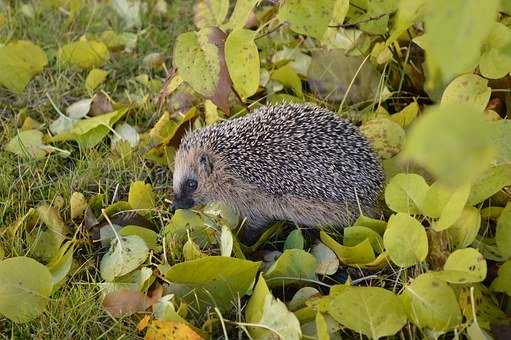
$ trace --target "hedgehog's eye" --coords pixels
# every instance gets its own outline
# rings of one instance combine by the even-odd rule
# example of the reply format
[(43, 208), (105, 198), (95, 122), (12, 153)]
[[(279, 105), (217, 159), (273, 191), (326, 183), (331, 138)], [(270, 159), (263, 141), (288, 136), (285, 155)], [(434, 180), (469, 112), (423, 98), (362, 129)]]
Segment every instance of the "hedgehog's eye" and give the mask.
[(190, 191), (192, 191), (196, 190), (198, 186), (198, 182), (196, 180), (192, 179), (188, 179), (185, 184), (187, 189)]

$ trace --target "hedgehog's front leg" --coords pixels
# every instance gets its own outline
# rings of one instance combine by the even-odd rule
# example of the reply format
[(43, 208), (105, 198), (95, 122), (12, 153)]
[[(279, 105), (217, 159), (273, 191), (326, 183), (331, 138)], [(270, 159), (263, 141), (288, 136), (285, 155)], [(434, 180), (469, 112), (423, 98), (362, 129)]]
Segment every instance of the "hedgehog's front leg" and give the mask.
[(251, 217), (246, 217), (239, 231), (238, 236), (241, 242), (246, 245), (252, 245), (256, 243), (259, 239), (267, 227), (271, 220), (266, 217), (262, 216), (249, 216)]

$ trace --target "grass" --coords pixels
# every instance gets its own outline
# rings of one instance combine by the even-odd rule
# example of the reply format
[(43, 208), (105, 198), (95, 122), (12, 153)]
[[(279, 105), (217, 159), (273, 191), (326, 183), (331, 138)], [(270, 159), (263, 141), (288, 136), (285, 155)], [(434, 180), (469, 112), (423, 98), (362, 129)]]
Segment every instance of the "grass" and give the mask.
[[(85, 0), (72, 2), (83, 4), (75, 16), (69, 15), (68, 1), (61, 1), (59, 6), (44, 6), (55, 1), (10, 2), (10, 7), (0, 1), (0, 12), (6, 21), (0, 27), (0, 43), (21, 39), (29, 40), (43, 48), (49, 59), (49, 66), (30, 83), (21, 95), (16, 95), (0, 87), (0, 145), (5, 145), (16, 133), (18, 113), (23, 110), (32, 118), (47, 125), (59, 116), (50, 103), (50, 97), (62, 111), (76, 100), (89, 97), (84, 87), (84, 81), (88, 71), (63, 69), (54, 58), (59, 47), (84, 35), (90, 38), (98, 37), (104, 31), (124, 32), (123, 21), (107, 2)], [(166, 171), (144, 160), (142, 151), (135, 152), (130, 159), (115, 158), (107, 143), (93, 150), (78, 150), (75, 144), (69, 143), (60, 147), (74, 150), (69, 158), (65, 159), (57, 155), (51, 155), (43, 161), (24, 160), (0, 148), (0, 232), (31, 208), (43, 203), (65, 202), (61, 212), (66, 220), (69, 215), (69, 199), (73, 191), (81, 191), (87, 198), (100, 193), (105, 194), (109, 203), (113, 198), (126, 199), (130, 182), (139, 179), (152, 183), (157, 193), (160, 207), (167, 195), (169, 179)], [(116, 339), (122, 338), (135, 339), (142, 336), (136, 331), (135, 319), (115, 320), (104, 313), (99, 302), (99, 289), (93, 282), (98, 281), (98, 274), (95, 268), (97, 256), (85, 247), (80, 249), (80, 257), (86, 260), (74, 268), (64, 286), (53, 295), (46, 312), (34, 321), (23, 324), (15, 324), (0, 316), (0, 339), (85, 339), (89, 338)], [(139, 33), (136, 48), (131, 52), (114, 53), (104, 69), (110, 72), (103, 89), (117, 102), (128, 102), (130, 98), (146, 96), (150, 99), (155, 94), (132, 79), (138, 75), (144, 73), (155, 79), (163, 79), (166, 72), (162, 69), (153, 70), (143, 66), (142, 60), (145, 55), (155, 52), (163, 53), (166, 57), (166, 64), (170, 65), (172, 46), (177, 35), (191, 29), (191, 2), (187, 0), (174, 0), (168, 3), (167, 14), (158, 16), (151, 10), (143, 15), (144, 29)], [(159, 113), (150, 100), (138, 107), (135, 115), (128, 116), (127, 121), (145, 132)], [(4, 251), (6, 257), (23, 255), (26, 249), (21, 238), (13, 240), (0, 236), (0, 246)], [(31, 5), (34, 12), (33, 19), (22, 13)], [(150, 9), (155, 5), (155, 1), (146, 1)]]

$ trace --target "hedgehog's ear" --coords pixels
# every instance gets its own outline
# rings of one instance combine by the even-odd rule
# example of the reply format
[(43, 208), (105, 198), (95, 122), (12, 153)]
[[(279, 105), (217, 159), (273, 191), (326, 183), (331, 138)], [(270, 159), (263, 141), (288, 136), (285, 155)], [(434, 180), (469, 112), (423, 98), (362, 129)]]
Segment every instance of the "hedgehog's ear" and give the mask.
[(212, 173), (213, 169), (213, 164), (207, 154), (202, 154), (199, 158), (199, 165), (208, 176)]

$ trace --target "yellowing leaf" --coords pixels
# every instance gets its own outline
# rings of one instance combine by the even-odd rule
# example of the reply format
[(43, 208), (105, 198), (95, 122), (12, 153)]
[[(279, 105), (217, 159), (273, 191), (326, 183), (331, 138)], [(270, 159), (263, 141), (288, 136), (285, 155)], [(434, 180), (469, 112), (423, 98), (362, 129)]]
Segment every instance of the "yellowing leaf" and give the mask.
[(499, 269), (498, 274), (496, 279), (492, 283), (490, 288), (494, 291), (507, 293), (506, 294), (511, 297), (511, 260), (507, 260)]
[(282, 3), (278, 12), (278, 17), (280, 21), (289, 23), (292, 30), (298, 33), (308, 35), (320, 39), (324, 36), (330, 22), (334, 7), (335, 0), (319, 0), (315, 1), (313, 6), (309, 1), (303, 0), (290, 0)]
[(496, 241), (497, 247), (501, 255), (506, 259), (511, 258), (511, 202), (508, 202), (504, 210), (501, 214), (497, 222), (496, 235)]
[(230, 77), (233, 83), (234, 88), (243, 100), (255, 94), (258, 88), (260, 80), (260, 67), (259, 54), (254, 39), (255, 32), (247, 29), (238, 29), (230, 33), (225, 43), (225, 58)]
[(25, 131), (20, 131), (13, 139), (12, 138), (6, 146), (5, 144), (5, 150), (14, 153), (19, 156), (29, 158), (40, 159), (45, 158), (46, 155), (54, 149), (49, 146), (43, 144), (42, 140), (43, 136), (43, 133), (37, 130), (27, 130)]
[(428, 241), (426, 232), (421, 224), (414, 218), (404, 213), (398, 213), (390, 217), (383, 239), (384, 246), (391, 260), (400, 267), (408, 267), (425, 260), (428, 253)]
[(254, 7), (260, 0), (237, 0), (234, 9), (228, 22), (228, 23), (221, 27), (225, 30), (233, 29), (239, 29), (244, 27)]
[(194, 23), (199, 29), (210, 26), (220, 26), (224, 21), (227, 15), (229, 8), (229, 0), (200, 0), (195, 3), (193, 10), (194, 10)]
[(31, 245), (30, 254), (45, 261), (49, 261), (58, 254), (60, 247), (66, 236), (69, 230), (56, 209), (47, 205), (42, 205), (37, 208), (37, 212), (39, 219), (42, 223), (42, 226), (33, 230), (31, 236), (32, 243)]
[(434, 223), (432, 227), (436, 231), (438, 231), (446, 229), (453, 225), (460, 217), (465, 206), (470, 192), (470, 185), (464, 185), (452, 191), (449, 198), (443, 207), (438, 221)]
[(383, 118), (376, 118), (370, 120), (362, 125), (360, 128), (361, 132), (366, 136), (371, 143), (375, 151), (379, 154), (382, 159), (387, 159), (392, 157), (400, 152), (403, 146), (405, 139), (405, 133), (403, 129), (400, 125), (389, 119)]
[(154, 208), (155, 202), (154, 193), (151, 184), (140, 181), (134, 181), (130, 186), (128, 198), (128, 202), (133, 209), (140, 210), (149, 210)]
[(462, 317), (456, 296), (452, 288), (443, 281), (431, 273), (426, 273), (415, 278), (413, 282), (405, 287), (404, 291), (401, 295), (402, 300), (409, 318), (417, 327), (433, 329), (431, 330), (444, 332), (452, 329), (461, 323)]
[(340, 261), (346, 264), (352, 264), (361, 265), (370, 263), (375, 260), (375, 256), (374, 251), (371, 245), (371, 242), (367, 239), (355, 246), (349, 247), (342, 245), (337, 242), (324, 231), (320, 231), (320, 238), (323, 243), (332, 250), (336, 254)]
[(298, 340), (301, 339), (302, 334), (299, 322), (295, 315), (289, 311), (284, 303), (274, 298), (271, 293), (262, 275), (260, 275), (251, 297), (245, 310), (245, 315), (248, 322), (252, 324), (257, 324), (265, 327), (249, 327), (250, 334), (255, 339), (273, 339), (275, 336), (280, 339)]
[(454, 79), (446, 88), (442, 95), (441, 104), (457, 104), (455, 103), (473, 105), (473, 107), (479, 111), (483, 111), (486, 107), (490, 98), (491, 90), (488, 86), (488, 80), (474, 74), (464, 74)]
[(473, 184), (470, 195), (468, 199), (468, 204), (473, 205), (477, 204), (489, 198), (505, 187), (511, 185), (511, 164), (503, 164), (491, 168), (480, 176)]
[(335, 295), (335, 297), (328, 306), (328, 311), (331, 316), (341, 324), (359, 333), (361, 333), (373, 339), (394, 335), (406, 324), (407, 318), (403, 304), (397, 296), (392, 292), (382, 288), (376, 287), (347, 287), (339, 293)]
[(41, 48), (29, 41), (19, 40), (10, 43), (0, 48), (0, 76), (0, 85), (1, 85), (16, 93), (21, 93), (32, 78), (43, 70), (48, 63), (47, 58), (44, 52)]
[(102, 66), (110, 57), (109, 51), (104, 43), (92, 40), (81, 40), (76, 42), (70, 43), (62, 47), (59, 51), (59, 56), (62, 62), (82, 69), (89, 69)]
[(369, 240), (374, 251), (379, 254), (383, 251), (383, 241), (381, 236), (376, 232), (370, 228), (362, 226), (353, 226), (344, 228), (343, 245), (351, 247), (356, 246), (367, 239)]
[(123, 227), (123, 228), (119, 230), (119, 235), (124, 236), (135, 235), (141, 238), (149, 248), (155, 251), (161, 251), (161, 246), (158, 242), (158, 234), (154, 231), (150, 229), (134, 225), (127, 225)]
[[(396, 113), (390, 116), (390, 119), (398, 124), (404, 128), (411, 124), (415, 119), (419, 111), (419, 107), (418, 102), (414, 101), (408, 105), (399, 112)], [(405, 0), (401, 2), (406, 2), (410, 0)]]
[(453, 245), (457, 248), (464, 248), (468, 246), (474, 242), (479, 231), (481, 223), (481, 215), (478, 209), (473, 207), (465, 207), (462, 212), (460, 217), (452, 226), (447, 229), (447, 231), (449, 238)]
[(385, 189), (385, 201), (390, 208), (395, 211), (412, 214), (416, 214), (420, 213), (420, 209), (429, 187), (428, 185), (422, 176), (415, 174), (408, 174), (400, 173), (391, 178)]
[(150, 324), (147, 330), (144, 340), (163, 340), (167, 339), (180, 340), (201, 340), (205, 339), (199, 335), (189, 326), (184, 322), (177, 321), (171, 320), (167, 321), (161, 320), (153, 320)]
[(424, 0), (400, 0), (399, 2), (397, 14), (394, 24), (392, 32), (390, 36), (386, 41), (386, 45), (389, 46), (402, 34), (416, 21), (421, 18), (423, 14), (426, 1)]
[(473, 248), (466, 248), (457, 250), (449, 255), (444, 265), (443, 271), (434, 274), (438, 276), (438, 277), (448, 282), (461, 284), (479, 282), (483, 281), (486, 277), (487, 269), (486, 261), (483, 255)]
[(86, 208), (87, 210), (88, 205), (87, 201), (82, 193), (78, 192), (73, 192), (70, 199), (70, 215), (71, 219), (76, 219), (74, 218), (82, 217), (85, 212)]
[(430, 108), (413, 127), (410, 132), (403, 152), (404, 156), (413, 159), (436, 175), (440, 180), (455, 185), (464, 184), (476, 178), (488, 168), (494, 156), (493, 145), (489, 123), (485, 121), (482, 112), (476, 110), (471, 106), (459, 104), (447, 104)]
[(26, 322), (31, 320), (43, 313), (49, 300), (49, 297), (52, 290), (52, 276), (48, 268), (33, 259), (26, 257), (14, 257), (0, 261), (0, 314), (15, 322)]
[(94, 68), (89, 73), (86, 78), (85, 83), (85, 87), (87, 91), (91, 92), (93, 91), (100, 85), (105, 81), (108, 74), (108, 72), (100, 69)]

